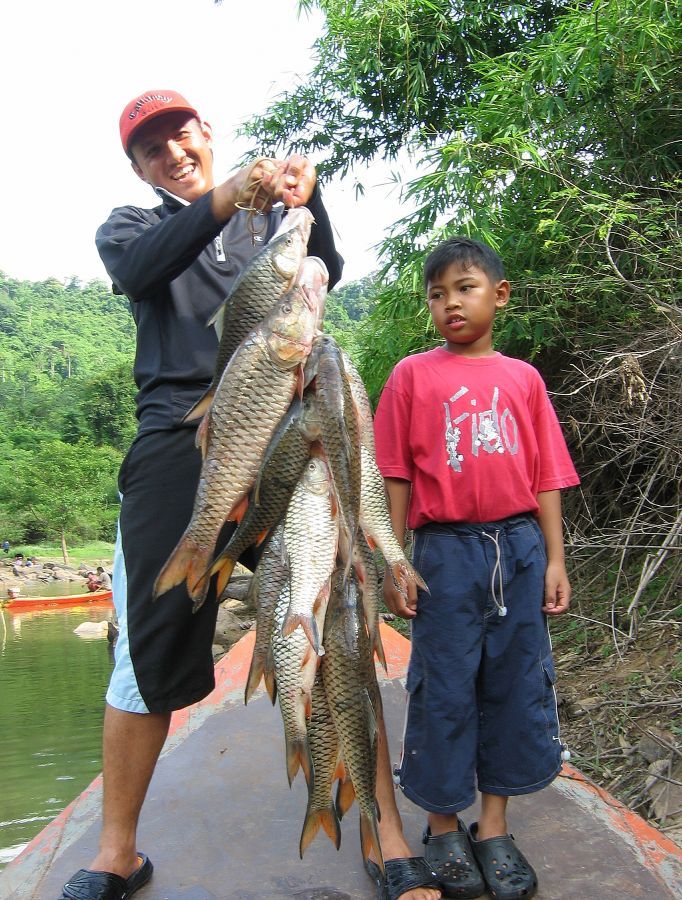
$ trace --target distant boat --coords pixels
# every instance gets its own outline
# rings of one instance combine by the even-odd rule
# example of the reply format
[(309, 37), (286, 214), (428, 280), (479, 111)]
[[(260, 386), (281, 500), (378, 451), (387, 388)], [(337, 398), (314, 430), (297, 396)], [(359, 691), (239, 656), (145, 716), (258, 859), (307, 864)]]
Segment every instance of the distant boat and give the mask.
[(79, 594), (62, 596), (28, 597), (8, 598), (0, 601), (0, 607), (7, 609), (14, 613), (28, 610), (47, 609), (55, 607), (81, 606), (95, 603), (99, 605), (108, 605), (113, 607), (111, 589)]

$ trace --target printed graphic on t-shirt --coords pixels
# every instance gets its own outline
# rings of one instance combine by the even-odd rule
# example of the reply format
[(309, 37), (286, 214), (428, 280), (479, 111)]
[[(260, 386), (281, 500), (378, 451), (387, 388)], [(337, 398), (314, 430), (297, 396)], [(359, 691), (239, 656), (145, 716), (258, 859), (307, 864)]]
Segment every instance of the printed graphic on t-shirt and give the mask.
[(508, 452), (514, 456), (519, 450), (518, 425), (508, 406), (500, 413), (498, 409), (499, 401), (499, 388), (494, 387), (489, 409), (478, 409), (478, 402), (476, 398), (467, 398), (470, 389), (464, 385), (444, 403), (445, 423), (445, 446), (448, 458), (447, 464), (456, 472), (461, 472), (467, 454), (476, 459), (482, 451), (491, 454)]

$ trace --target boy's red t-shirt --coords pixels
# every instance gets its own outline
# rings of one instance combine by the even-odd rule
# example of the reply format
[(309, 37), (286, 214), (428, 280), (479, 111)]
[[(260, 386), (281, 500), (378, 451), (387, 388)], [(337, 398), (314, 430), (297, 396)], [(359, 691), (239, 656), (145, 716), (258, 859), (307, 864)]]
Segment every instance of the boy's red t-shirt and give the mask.
[(462, 358), (441, 347), (405, 358), (394, 369), (383, 390), (375, 417), (376, 455), (382, 476), (409, 480), (412, 484), (407, 526), (414, 529), (428, 522), (487, 522), (538, 510), (537, 493), (569, 487), (580, 483), (540, 373), (528, 363), (496, 353), (491, 357)]

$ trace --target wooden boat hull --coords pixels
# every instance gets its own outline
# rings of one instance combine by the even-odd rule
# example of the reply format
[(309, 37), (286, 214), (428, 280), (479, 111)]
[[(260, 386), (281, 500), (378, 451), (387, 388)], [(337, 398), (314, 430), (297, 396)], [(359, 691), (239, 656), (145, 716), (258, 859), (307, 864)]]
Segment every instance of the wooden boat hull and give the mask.
[(100, 606), (106, 603), (112, 606), (112, 590), (102, 590), (83, 594), (51, 597), (29, 597), (4, 600), (0, 603), (0, 607), (7, 609), (13, 613), (38, 609), (47, 609), (59, 607), (81, 606), (95, 603)]

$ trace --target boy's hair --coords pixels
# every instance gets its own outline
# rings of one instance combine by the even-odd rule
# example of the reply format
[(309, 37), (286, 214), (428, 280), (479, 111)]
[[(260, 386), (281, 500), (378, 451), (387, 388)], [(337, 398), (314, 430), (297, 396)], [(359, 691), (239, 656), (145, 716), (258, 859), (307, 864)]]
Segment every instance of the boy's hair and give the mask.
[(486, 244), (476, 240), (464, 237), (454, 237), (440, 243), (426, 258), (424, 266), (424, 286), (426, 287), (451, 264), (457, 264), (466, 269), (475, 266), (484, 272), (492, 282), (496, 283), (505, 279), (504, 265), (499, 255), (490, 247)]

